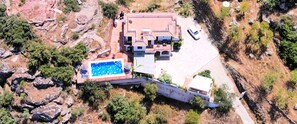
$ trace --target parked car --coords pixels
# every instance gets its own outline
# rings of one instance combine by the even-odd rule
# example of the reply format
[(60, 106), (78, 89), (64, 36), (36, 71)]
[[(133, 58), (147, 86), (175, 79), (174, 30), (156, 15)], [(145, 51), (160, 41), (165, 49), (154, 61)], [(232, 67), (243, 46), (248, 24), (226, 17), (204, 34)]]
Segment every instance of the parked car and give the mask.
[(195, 40), (199, 40), (200, 38), (201, 29), (199, 32), (198, 28), (194, 25), (191, 25), (187, 30), (190, 34)]

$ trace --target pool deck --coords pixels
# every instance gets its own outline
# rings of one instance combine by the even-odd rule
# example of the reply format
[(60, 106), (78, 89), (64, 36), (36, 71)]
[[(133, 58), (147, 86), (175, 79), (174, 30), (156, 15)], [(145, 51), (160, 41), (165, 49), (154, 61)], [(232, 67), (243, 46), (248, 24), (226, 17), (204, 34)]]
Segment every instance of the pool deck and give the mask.
[[(82, 62), (82, 64), (88, 66), (89, 62), (94, 61), (108, 60), (115, 59), (123, 59), (124, 63), (124, 67), (126, 65), (131, 65), (132, 67), (132, 62), (133, 61), (129, 60), (128, 54), (130, 53), (122, 52), (119, 50), (122, 49), (122, 40), (123, 35), (122, 24), (122, 20), (119, 20), (119, 22), (117, 25), (117, 27), (113, 27), (112, 32), (111, 38), (110, 45), (111, 50), (109, 56), (102, 58), (88, 59), (84, 59)], [(103, 82), (115, 80), (129, 79), (132, 78), (132, 74), (131, 73), (125, 74), (125, 76), (110, 77), (104, 78), (95, 78), (90, 79), (90, 75), (91, 69), (90, 71), (88, 67), (88, 78), (81, 78), (81, 74), (78, 70), (78, 72), (75, 78), (77, 79), (77, 83), (80, 84), (84, 83), (85, 81), (90, 80), (96, 82)]]

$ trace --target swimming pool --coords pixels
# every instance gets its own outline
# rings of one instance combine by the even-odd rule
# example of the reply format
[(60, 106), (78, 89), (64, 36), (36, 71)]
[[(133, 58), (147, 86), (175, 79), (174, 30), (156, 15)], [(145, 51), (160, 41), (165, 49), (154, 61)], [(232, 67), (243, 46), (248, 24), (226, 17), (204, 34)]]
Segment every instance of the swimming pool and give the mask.
[(94, 61), (90, 62), (89, 66), (91, 71), (90, 71), (91, 73), (90, 78), (104, 78), (108, 77), (123, 76), (125, 75), (123, 69), (123, 59), (112, 59), (112, 60)]

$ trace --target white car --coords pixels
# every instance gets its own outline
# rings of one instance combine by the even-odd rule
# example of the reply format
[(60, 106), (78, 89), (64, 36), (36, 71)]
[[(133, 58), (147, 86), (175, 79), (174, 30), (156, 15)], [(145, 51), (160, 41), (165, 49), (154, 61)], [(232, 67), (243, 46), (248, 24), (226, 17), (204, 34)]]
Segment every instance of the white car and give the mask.
[(195, 25), (191, 25), (187, 30), (194, 39), (196, 40), (200, 39), (200, 36), (201, 30), (199, 31), (197, 27)]

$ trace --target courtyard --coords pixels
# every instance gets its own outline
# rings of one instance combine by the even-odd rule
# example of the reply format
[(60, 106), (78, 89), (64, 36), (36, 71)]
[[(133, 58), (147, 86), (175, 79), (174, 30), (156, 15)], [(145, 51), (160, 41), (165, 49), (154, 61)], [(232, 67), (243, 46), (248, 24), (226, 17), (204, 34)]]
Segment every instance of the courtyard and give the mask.
[(210, 39), (209, 39), (207, 34), (202, 30), (201, 34), (201, 38), (198, 40), (194, 40), (191, 35), (187, 32), (187, 28), (192, 25), (194, 25), (198, 28), (201, 29), (201, 27), (197, 24), (193, 18), (185, 18), (178, 16), (177, 18), (177, 22), (180, 27), (181, 25), (183, 43), (179, 51), (177, 52), (172, 52), (172, 57), (171, 55), (170, 60), (157, 60), (156, 63), (156, 72), (154, 76), (158, 78), (162, 72), (165, 72), (171, 75), (173, 83), (183, 86), (187, 78), (192, 78), (193, 74), (200, 70), (202, 67), (206, 65), (211, 61), (218, 56), (219, 56), (219, 52), (218, 51), (211, 43)]

